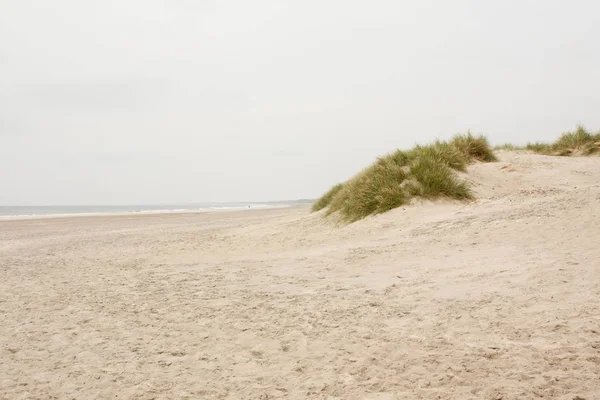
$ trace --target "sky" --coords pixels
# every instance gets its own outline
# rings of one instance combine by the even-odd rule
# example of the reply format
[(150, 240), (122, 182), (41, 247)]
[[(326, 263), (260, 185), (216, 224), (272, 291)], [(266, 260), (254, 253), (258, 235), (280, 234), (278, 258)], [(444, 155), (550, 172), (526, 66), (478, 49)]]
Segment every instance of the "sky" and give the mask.
[(334, 184), (347, 179), (383, 154), (468, 130), (487, 135), (492, 143), (551, 140), (580, 123), (595, 131), (600, 127), (600, 3), (593, 0), (486, 0), (359, 1), (355, 0), (116, 0), (94, 1), (70, 0), (0, 0), (0, 205), (137, 204), (278, 200), (317, 197)]

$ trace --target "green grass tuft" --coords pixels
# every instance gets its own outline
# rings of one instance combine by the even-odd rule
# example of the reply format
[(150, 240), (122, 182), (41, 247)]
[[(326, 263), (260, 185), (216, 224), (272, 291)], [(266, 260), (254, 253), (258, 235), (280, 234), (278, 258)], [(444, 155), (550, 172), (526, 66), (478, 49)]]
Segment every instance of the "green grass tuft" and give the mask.
[(556, 156), (565, 156), (592, 155), (600, 152), (600, 133), (594, 135), (585, 129), (583, 126), (579, 125), (574, 132), (565, 132), (553, 143), (531, 143), (527, 145), (526, 149), (534, 152), (540, 154)]
[(541, 154), (545, 154), (550, 151), (551, 147), (551, 145), (546, 143), (538, 142), (534, 142), (536, 143), (528, 143), (526, 146), (526, 150), (528, 150)]
[(369, 167), (344, 184), (344, 189), (337, 194), (332, 201), (327, 213), (339, 212), (343, 219), (349, 222), (353, 222), (372, 214), (382, 213), (405, 203), (405, 197), (400, 185), (406, 180), (406, 171), (389, 158), (380, 158), (375, 164)]
[(414, 197), (433, 199), (440, 197), (459, 200), (469, 200), (475, 198), (467, 183), (459, 178), (455, 171), (465, 172), (468, 164), (477, 161), (487, 162), (497, 160), (486, 138), (482, 136), (474, 137), (470, 132), (465, 135), (458, 135), (449, 142), (439, 141), (427, 146), (417, 146), (409, 151), (398, 150), (377, 159), (375, 163), (362, 171), (343, 184), (337, 185), (328, 192), (313, 206), (313, 211), (328, 207), (326, 215), (337, 213), (343, 221), (353, 222), (374, 214), (382, 213), (406, 204)]
[(466, 171), (467, 164), (471, 161), (470, 156), (462, 151), (451, 143), (436, 141), (433, 145), (425, 146), (416, 146), (413, 150), (414, 158), (418, 159), (422, 159), (424, 158), (432, 160), (445, 165), (453, 169), (464, 172)]
[(334, 186), (313, 204), (312, 211), (315, 212), (327, 207), (331, 202), (333, 198), (338, 192), (342, 190), (344, 185), (341, 183)]
[(471, 134), (471, 132), (466, 133), (468, 134), (456, 135), (450, 143), (473, 159), (484, 162), (492, 162), (497, 161), (497, 157), (495, 156), (487, 139), (487, 138), (481, 135), (476, 137)]
[(459, 180), (450, 167), (436, 159), (432, 158), (422, 157), (417, 160), (411, 167), (410, 174), (415, 180), (411, 185), (411, 191), (413, 196), (417, 195), (424, 198), (431, 199), (443, 197), (460, 200), (469, 200), (475, 198), (465, 181)]
[(401, 167), (405, 167), (414, 159), (415, 155), (413, 152), (397, 150), (395, 152), (391, 153), (384, 158), (389, 160), (397, 165)]
[(524, 148), (525, 147), (520, 147), (510, 143), (504, 143), (506, 144), (498, 145), (493, 147), (493, 150), (503, 150), (510, 151), (523, 150)]
[(559, 138), (552, 146), (558, 149), (576, 149), (581, 148), (594, 140), (594, 136), (587, 131), (583, 126), (577, 126), (577, 129), (573, 132), (567, 132), (562, 134)]

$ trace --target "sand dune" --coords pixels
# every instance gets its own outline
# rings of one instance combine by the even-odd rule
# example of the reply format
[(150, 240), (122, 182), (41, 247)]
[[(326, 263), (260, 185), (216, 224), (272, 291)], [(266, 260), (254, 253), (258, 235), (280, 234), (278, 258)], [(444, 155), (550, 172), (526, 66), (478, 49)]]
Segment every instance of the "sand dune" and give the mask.
[(480, 199), (474, 203), (425, 203), (402, 208), (349, 225), (337, 226), (304, 208), (201, 214), (63, 218), (0, 222), (0, 398), (13, 399), (164, 399), (179, 398), (202, 399), (481, 399), (600, 398), (600, 158), (562, 158), (505, 152), (498, 163), (473, 165), (466, 176)]

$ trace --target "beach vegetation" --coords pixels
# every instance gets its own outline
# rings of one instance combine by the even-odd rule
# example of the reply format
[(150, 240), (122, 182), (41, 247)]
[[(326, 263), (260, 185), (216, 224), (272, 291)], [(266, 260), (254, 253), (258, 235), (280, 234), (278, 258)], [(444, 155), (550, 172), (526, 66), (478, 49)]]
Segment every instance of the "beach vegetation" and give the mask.
[(318, 211), (328, 206), (335, 195), (342, 189), (344, 185), (340, 183), (335, 185), (330, 189), (313, 204), (312, 209), (313, 212)]
[(501, 145), (497, 145), (493, 147), (493, 150), (500, 150), (511, 151), (524, 150), (525, 148), (526, 147), (517, 146), (513, 144), (509, 143), (505, 143)]
[(474, 199), (474, 195), (468, 184), (458, 173), (467, 171), (467, 166), (475, 162), (491, 162), (497, 159), (485, 136), (477, 136), (469, 133), (457, 135), (449, 141), (438, 140), (428, 145), (418, 145), (410, 150), (398, 150), (378, 158), (375, 162), (342, 184), (336, 185), (323, 195), (313, 206), (314, 212), (326, 208), (326, 215), (337, 214), (344, 222), (354, 222), (370, 215), (379, 214), (410, 203), (412, 199), (421, 198), (432, 200), (442, 198), (465, 201)]
[(538, 154), (557, 156), (582, 156), (600, 154), (600, 133), (593, 134), (582, 125), (578, 125), (574, 131), (562, 133), (556, 141), (552, 143), (535, 142), (527, 144), (526, 149)]

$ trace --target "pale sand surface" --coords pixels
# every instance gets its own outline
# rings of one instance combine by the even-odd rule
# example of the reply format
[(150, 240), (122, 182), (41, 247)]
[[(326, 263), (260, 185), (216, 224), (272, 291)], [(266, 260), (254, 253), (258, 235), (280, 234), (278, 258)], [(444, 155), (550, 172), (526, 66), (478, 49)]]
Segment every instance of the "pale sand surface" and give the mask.
[(556, 158), (501, 152), (502, 162), (471, 166), (469, 176), (481, 198), (473, 204), (423, 204), (400, 209), (347, 226), (337, 227), (303, 208), (205, 214), (67, 218), (0, 222), (0, 399), (172, 399), (182, 398), (199, 399), (544, 399), (600, 399), (600, 158)]

